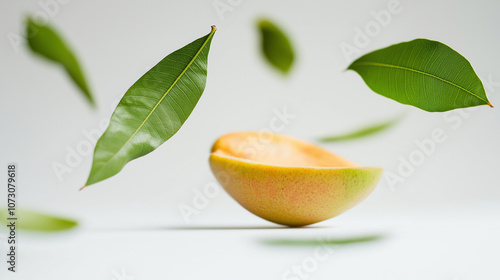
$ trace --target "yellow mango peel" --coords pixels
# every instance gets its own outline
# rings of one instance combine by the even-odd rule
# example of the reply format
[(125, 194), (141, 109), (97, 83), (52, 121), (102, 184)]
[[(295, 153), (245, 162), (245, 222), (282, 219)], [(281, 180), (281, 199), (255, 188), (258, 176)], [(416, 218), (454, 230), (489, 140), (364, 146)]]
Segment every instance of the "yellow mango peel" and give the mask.
[(250, 212), (262, 218), (275, 223), (294, 227), (309, 225), (335, 217), (353, 207), (363, 200), (374, 190), (382, 175), (382, 168), (374, 167), (362, 167), (315, 145), (283, 135), (277, 134), (254, 132), (237, 132), (221, 136), (213, 145), (209, 161), (214, 175), (229, 195)]

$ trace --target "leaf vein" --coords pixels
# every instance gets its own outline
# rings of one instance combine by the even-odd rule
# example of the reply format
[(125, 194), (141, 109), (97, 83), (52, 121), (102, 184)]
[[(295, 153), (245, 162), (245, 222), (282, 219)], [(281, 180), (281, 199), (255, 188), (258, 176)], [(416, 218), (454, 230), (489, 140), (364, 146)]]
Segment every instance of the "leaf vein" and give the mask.
[(432, 77), (456, 87), (465, 92), (481, 100), (487, 104), (488, 102), (484, 99), (476, 94), (452, 82), (432, 74), (428, 73), (418, 70), (405, 67), (396, 65), (392, 65), (383, 63), (371, 62), (358, 62), (357, 65), (377, 66), (382, 67), (395, 68), (410, 71)]

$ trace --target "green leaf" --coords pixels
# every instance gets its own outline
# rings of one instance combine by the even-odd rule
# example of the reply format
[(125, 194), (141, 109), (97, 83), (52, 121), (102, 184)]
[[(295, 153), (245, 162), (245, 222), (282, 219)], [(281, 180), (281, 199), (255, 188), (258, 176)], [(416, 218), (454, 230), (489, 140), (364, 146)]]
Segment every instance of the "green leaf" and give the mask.
[(354, 131), (344, 134), (325, 137), (318, 140), (321, 142), (336, 142), (340, 141), (351, 140), (366, 137), (378, 133), (387, 129), (399, 122), (401, 118), (398, 117), (391, 120), (376, 124)]
[(167, 56), (145, 74), (129, 88), (113, 113), (108, 127), (96, 144), (92, 167), (87, 181), (86, 186), (99, 182), (116, 174), (130, 161), (150, 153), (175, 134), (181, 127), (195, 107), (203, 92), (206, 84), (208, 56), (210, 45), (216, 29), (213, 25), (212, 30), (208, 35), (198, 39)]
[(336, 239), (319, 240), (311, 239), (266, 239), (262, 242), (268, 245), (285, 246), (308, 246), (331, 245), (335, 246), (338, 245), (347, 245), (351, 244), (371, 242), (379, 240), (384, 237), (381, 235), (366, 235), (368, 236), (352, 237), (354, 238)]
[(287, 74), (291, 68), (294, 60), (294, 52), (291, 44), (286, 35), (275, 25), (271, 22), (267, 20), (259, 20), (258, 23), (258, 27), (260, 31), (262, 51), (265, 57), (269, 63), (285, 74)]
[(359, 73), (367, 85), (375, 92), (404, 104), (411, 105), (430, 112), (440, 112), (460, 108), (482, 105), (491, 105), (487, 98), (483, 85), (470, 64), (462, 55), (442, 43), (425, 39), (417, 39), (412, 41), (398, 44), (366, 54), (352, 63), (348, 68)]
[[(7, 209), (0, 209), (0, 217), (1, 221), (9, 225), (10, 222), (15, 222), (17, 229), (33, 231), (59, 231), (71, 229), (77, 225), (76, 221), (66, 219), (47, 215), (30, 211), (24, 210), (15, 210), (15, 216), (9, 216), (8, 213), (9, 213)], [(6, 220), (10, 217), (17, 217), (17, 220)]]
[(69, 47), (53, 28), (47, 25), (42, 24), (36, 21), (32, 18), (27, 18), (27, 28), (26, 32), (28, 45), (33, 52), (61, 65), (66, 71), (74, 82), (79, 88), (91, 105), (95, 107), (95, 102), (86, 82), (84, 75), (75, 56)]

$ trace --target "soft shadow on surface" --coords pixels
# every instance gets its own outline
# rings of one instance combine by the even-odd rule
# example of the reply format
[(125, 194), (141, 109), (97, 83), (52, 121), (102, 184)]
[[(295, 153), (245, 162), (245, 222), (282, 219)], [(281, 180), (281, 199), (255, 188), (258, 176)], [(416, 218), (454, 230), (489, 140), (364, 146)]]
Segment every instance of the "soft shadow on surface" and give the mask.
[(198, 231), (207, 230), (264, 230), (287, 229), (307, 229), (328, 228), (332, 227), (320, 226), (294, 227), (281, 226), (277, 225), (270, 225), (268, 226), (168, 226), (148, 227), (126, 228), (95, 228), (89, 230), (96, 231), (159, 231), (180, 230), (194, 230), (192, 231), (200, 230)]
[(175, 227), (167, 227), (164, 229), (169, 230), (256, 230), (277, 229), (308, 229), (321, 228), (325, 228), (327, 227), (318, 226), (298, 227), (294, 227), (280, 226), (278, 225), (274, 226), (270, 225), (272, 226), (219, 226), (221, 227), (215, 226), (197, 226)]
[(352, 238), (332, 239), (319, 239), (321, 238), (313, 239), (268, 239), (260, 240), (263, 244), (275, 246), (307, 246), (330, 245), (344, 245), (362, 243), (366, 243), (376, 241), (381, 239), (384, 237), (381, 235), (369, 235), (365, 236), (360, 236)]

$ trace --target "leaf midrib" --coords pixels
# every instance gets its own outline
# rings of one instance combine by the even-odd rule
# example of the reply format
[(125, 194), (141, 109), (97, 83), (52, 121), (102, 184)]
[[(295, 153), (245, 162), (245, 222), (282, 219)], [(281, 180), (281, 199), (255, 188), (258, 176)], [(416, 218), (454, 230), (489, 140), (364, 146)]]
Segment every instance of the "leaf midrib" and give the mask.
[(458, 88), (475, 97), (484, 102), (486, 103), (484, 104), (489, 104), (489, 102), (476, 94), (452, 82), (438, 76), (422, 71), (402, 66), (388, 64), (375, 62), (358, 62), (357, 65), (362, 65), (375, 66), (393, 68), (414, 72), (428, 76), (439, 80), (449, 84)]
[(212, 26), (212, 30), (200, 48), (188, 64), (172, 84), (163, 95), (143, 121), (140, 125), (124, 144), (120, 148), (115, 154), (98, 169), (95, 173), (99, 173), (103, 168), (109, 164), (109, 163), (131, 140), (142, 128), (159, 105), (164, 99), (180, 79), (186, 72), (198, 57), (201, 52), (204, 48), (215, 32), (216, 30), (215, 26)]

